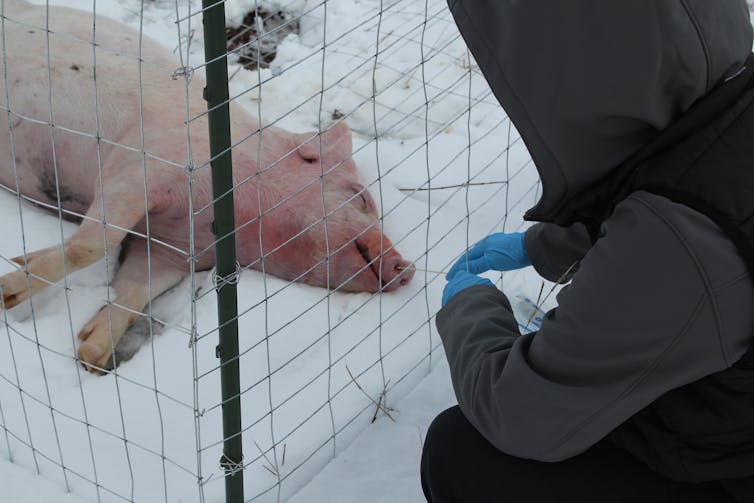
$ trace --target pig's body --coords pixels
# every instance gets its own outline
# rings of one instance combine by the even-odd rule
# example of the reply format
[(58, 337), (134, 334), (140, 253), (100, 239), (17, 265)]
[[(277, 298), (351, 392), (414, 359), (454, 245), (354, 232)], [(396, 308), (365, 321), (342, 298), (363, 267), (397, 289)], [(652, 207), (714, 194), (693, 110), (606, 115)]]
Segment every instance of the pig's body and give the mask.
[[(19, 257), (31, 274), (28, 284), (24, 270), (0, 278), (6, 309), (69, 272), (87, 266), (115, 248), (133, 231), (151, 237), (151, 243), (132, 235), (113, 285), (116, 292), (115, 306), (104, 308), (81, 330), (80, 360), (102, 369), (117, 340), (151, 298), (171, 287), (187, 273), (190, 248), (190, 199), (197, 214), (194, 218), (194, 246), (197, 269), (207, 269), (214, 265), (210, 174), (208, 166), (194, 168), (191, 199), (187, 174), (189, 143), (194, 165), (209, 159), (206, 117), (192, 119), (188, 136), (185, 118), (200, 116), (207, 107), (199, 94), (204, 86), (197, 76), (191, 81), (187, 111), (184, 78), (171, 79), (170, 72), (179, 66), (177, 58), (151, 40), (142, 39), (142, 67), (138, 63), (139, 34), (109, 19), (96, 17), (96, 51), (92, 45), (92, 14), (66, 8), (50, 8), (49, 66), (44, 8), (6, 0), (5, 42), (7, 85), (0, 79), (0, 104), (12, 113), (0, 113), (0, 183), (30, 199), (73, 217), (84, 215), (80, 229), (62, 245)], [(233, 144), (252, 135), (233, 150), (238, 261), (261, 269), (263, 253), (265, 271), (283, 278), (349, 291), (389, 290), (409, 281), (414, 269), (393, 250), (390, 241), (380, 233), (376, 207), (358, 181), (351, 155), (350, 131), (343, 123), (323, 133), (294, 134), (274, 126), (257, 135), (258, 121), (231, 104)], [(146, 282), (148, 253), (151, 258), (151, 293)]]

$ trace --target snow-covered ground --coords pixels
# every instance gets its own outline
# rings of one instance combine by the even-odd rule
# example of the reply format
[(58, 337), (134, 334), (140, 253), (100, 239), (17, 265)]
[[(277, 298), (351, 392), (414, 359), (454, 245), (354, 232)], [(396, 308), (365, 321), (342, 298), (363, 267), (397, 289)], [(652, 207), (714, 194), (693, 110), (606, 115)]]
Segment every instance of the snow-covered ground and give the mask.
[[(262, 5), (300, 15), (300, 34), (286, 37), (271, 68), (252, 73), (231, 63), (231, 94), (264, 122), (299, 131), (315, 129), (335, 115), (344, 115), (354, 131), (354, 156), (362, 179), (383, 209), (385, 230), (402, 254), (422, 268), (409, 286), (385, 295), (327, 293), (322, 289), (293, 285), (251, 270), (241, 274), (239, 293), (246, 497), (255, 501), (330, 502), (421, 502), (417, 465), (423, 436), (433, 416), (455, 401), (433, 319), (444, 283), (441, 273), (467, 245), (494, 230), (522, 229), (521, 214), (537, 200), (537, 177), (526, 152), (470, 59), (442, 0), (342, 0), (324, 3), (314, 0), (257, 1)], [(209, 272), (199, 273), (156, 301), (153, 314), (166, 327), (112, 375), (94, 378), (74, 365), (75, 334), (108, 298), (106, 266), (101, 262), (68, 278), (69, 292), (52, 287), (28, 304), (2, 315), (0, 362), (0, 483), (4, 501), (113, 501), (160, 502), (223, 501), (222, 472), (217, 464), (221, 453), (220, 386), (214, 353), (216, 313)], [(6, 259), (59, 242), (76, 227), (0, 192), (0, 274), (12, 270)], [(144, 0), (143, 32), (185, 57), (183, 65), (197, 67), (203, 59), (200, 18), (188, 14), (198, 12), (198, 1)], [(142, 2), (138, 0), (96, 0), (96, 11), (138, 29)], [(542, 283), (530, 270), (504, 276), (502, 286), (508, 294), (537, 298)], [(255, 0), (228, 0), (228, 22), (237, 22), (256, 4)], [(372, 405), (385, 388), (390, 418)], [(511, 183), (440, 189), (469, 181)], [(191, 322), (196, 322), (200, 341), (188, 348)], [(51, 0), (52, 5), (92, 6), (79, 0)], [(190, 308), (198, 288), (193, 318)]]
[(419, 503), (424, 501), (420, 486), (419, 467), (424, 434), (432, 420), (439, 412), (456, 403), (449, 378), (447, 364), (442, 362), (410, 393), (395, 405), (400, 414), (394, 422), (384, 418), (372, 425), (295, 496), (290, 499), (290, 503), (326, 502), (331, 503)]

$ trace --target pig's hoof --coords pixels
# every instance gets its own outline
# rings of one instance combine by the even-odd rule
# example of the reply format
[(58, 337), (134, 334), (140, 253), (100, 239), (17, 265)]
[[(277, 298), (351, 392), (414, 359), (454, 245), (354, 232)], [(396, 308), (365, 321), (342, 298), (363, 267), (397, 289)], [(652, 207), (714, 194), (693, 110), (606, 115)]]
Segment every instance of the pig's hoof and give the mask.
[(19, 304), (28, 298), (29, 294), (27, 287), (27, 282), (25, 273), (22, 271), (17, 271), (5, 275), (0, 278), (0, 289), (2, 290), (3, 300), (3, 305), (5, 309), (9, 309)]
[(78, 338), (82, 341), (87, 341), (94, 332), (97, 327), (99, 320), (101, 314), (104, 308), (102, 308), (95, 317), (90, 320), (78, 333)]
[(16, 306), (28, 298), (33, 294), (54, 282), (43, 278), (51, 278), (62, 277), (56, 265), (49, 260), (49, 250), (44, 250), (28, 253), (24, 256), (15, 257), (10, 260), (18, 265), (20, 270), (9, 273), (0, 278), (0, 290), (2, 290), (4, 308), (8, 309)]
[(102, 348), (92, 343), (84, 342), (79, 347), (77, 351), (77, 356), (80, 363), (85, 370), (93, 374), (100, 375), (104, 374), (107, 370), (106, 365), (110, 355), (110, 348)]

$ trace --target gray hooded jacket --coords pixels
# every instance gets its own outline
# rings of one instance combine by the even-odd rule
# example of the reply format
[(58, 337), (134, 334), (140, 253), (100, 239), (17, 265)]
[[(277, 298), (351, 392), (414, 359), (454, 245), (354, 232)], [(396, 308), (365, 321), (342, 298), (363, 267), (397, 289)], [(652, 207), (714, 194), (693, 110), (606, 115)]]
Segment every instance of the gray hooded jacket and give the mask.
[[(459, 406), (472, 424), (496, 447), (515, 456), (547, 461), (559, 461), (584, 451), (666, 392), (732, 366), (754, 341), (754, 281), (735, 247), (711, 219), (687, 207), (646, 192), (635, 192), (620, 203), (602, 227), (600, 239), (593, 245), (582, 225), (565, 228), (539, 223), (526, 232), (525, 247), (538, 273), (554, 281), (576, 261), (579, 269), (558, 296), (559, 307), (548, 313), (539, 333), (520, 336), (506, 296), (495, 289), (481, 285), (461, 291), (437, 314), (437, 327), (443, 341)], [(717, 84), (736, 75), (752, 48), (752, 29), (745, 0), (576, 0), (565, 2), (542, 0), (450, 0), (451, 9), (462, 34), (496, 95), (525, 140), (542, 178), (543, 196), (528, 217), (548, 221), (569, 198), (608, 173), (654, 137)]]

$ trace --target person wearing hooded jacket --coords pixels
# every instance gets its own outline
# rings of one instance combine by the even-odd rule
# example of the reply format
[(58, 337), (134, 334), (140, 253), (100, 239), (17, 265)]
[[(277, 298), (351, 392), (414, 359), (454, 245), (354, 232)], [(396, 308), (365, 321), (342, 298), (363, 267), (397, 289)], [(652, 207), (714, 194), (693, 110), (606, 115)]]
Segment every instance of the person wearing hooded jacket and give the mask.
[[(540, 174), (543, 196), (525, 218), (539, 222), (522, 234), (492, 234), (473, 247), (450, 270), (436, 324), (445, 349), (458, 405), (439, 414), (427, 431), (422, 458), (422, 486), (428, 502), (754, 502), (754, 64), (751, 23), (746, 0), (449, 0), (449, 6), (461, 33), (490, 86), (525, 141)], [(531, 265), (547, 280), (569, 282), (558, 295), (558, 307), (548, 312), (538, 332), (520, 335), (507, 297), (479, 274), (487, 270), (504, 271)]]

